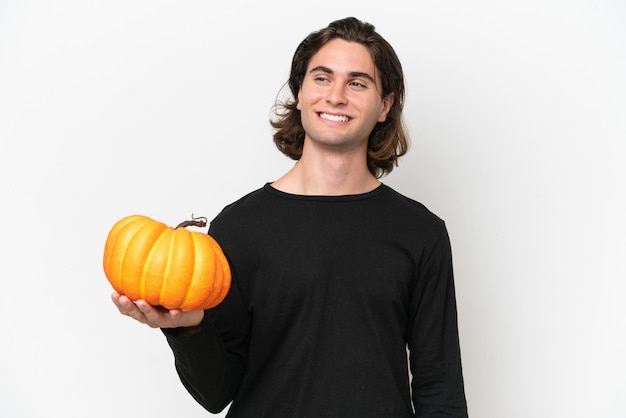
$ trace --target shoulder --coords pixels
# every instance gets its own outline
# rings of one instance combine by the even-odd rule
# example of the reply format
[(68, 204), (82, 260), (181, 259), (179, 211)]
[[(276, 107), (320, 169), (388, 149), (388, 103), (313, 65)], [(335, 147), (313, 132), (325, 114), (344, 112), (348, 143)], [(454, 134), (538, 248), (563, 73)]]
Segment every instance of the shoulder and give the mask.
[(250, 192), (240, 198), (225, 206), (215, 218), (210, 222), (210, 234), (217, 233), (224, 230), (232, 231), (242, 231), (256, 223), (261, 219), (269, 212), (275, 211), (272, 195), (267, 182), (264, 186)]
[(384, 196), (383, 205), (380, 209), (385, 215), (382, 217), (389, 231), (394, 231), (395, 236), (402, 237), (411, 243), (418, 247), (431, 248), (439, 242), (445, 242), (448, 238), (448, 233), (445, 221), (432, 211), (425, 205), (417, 200), (406, 196), (398, 192), (389, 186), (383, 185), (385, 188), (381, 194)]
[(257, 189), (250, 192), (238, 199), (225, 206), (220, 214), (234, 210), (240, 208), (245, 208), (246, 206), (253, 205), (257, 202), (263, 197), (264, 193), (265, 186)]
[(387, 185), (384, 184), (380, 187), (384, 188), (381, 193), (386, 201), (385, 203), (391, 206), (395, 210), (409, 216), (404, 219), (413, 219), (424, 222), (429, 222), (435, 224), (442, 224), (445, 222), (438, 215), (434, 213), (426, 206), (422, 203), (399, 192)]
[(237, 214), (244, 214), (254, 208), (260, 206), (263, 200), (265, 187), (261, 187), (248, 193), (240, 198), (226, 205), (211, 222), (211, 224), (218, 222)]

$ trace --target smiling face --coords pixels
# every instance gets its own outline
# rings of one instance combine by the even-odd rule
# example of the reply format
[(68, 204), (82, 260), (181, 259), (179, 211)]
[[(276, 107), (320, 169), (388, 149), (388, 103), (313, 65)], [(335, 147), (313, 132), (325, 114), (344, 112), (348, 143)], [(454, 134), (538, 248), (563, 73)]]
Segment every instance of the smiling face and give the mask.
[(302, 124), (305, 131), (305, 148), (314, 145), (332, 149), (339, 152), (365, 151), (370, 133), (378, 122), (384, 122), (393, 101), (393, 94), (382, 99), (380, 80), (370, 54), (364, 45), (339, 39), (335, 39), (328, 42), (311, 58), (299, 92), (297, 108), (301, 111)]

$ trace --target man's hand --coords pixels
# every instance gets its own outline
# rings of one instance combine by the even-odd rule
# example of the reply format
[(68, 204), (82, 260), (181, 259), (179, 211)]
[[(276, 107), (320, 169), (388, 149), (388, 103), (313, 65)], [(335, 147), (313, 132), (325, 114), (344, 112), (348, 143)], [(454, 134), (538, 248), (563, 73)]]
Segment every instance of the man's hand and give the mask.
[(111, 296), (114, 303), (122, 314), (130, 317), (153, 328), (168, 328), (191, 327), (196, 327), (200, 325), (204, 316), (204, 310), (186, 311), (182, 311), (177, 309), (169, 310), (159, 307), (150, 306), (145, 300), (138, 300), (134, 302), (127, 297), (114, 292)]

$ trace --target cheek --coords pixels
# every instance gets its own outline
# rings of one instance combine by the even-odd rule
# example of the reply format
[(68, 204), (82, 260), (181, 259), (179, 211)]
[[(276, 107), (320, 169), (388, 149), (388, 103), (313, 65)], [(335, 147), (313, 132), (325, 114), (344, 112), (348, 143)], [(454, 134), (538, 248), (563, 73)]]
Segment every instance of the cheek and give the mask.
[(302, 112), (301, 110), (300, 115), (300, 122), (305, 131), (307, 131), (309, 126), (310, 126), (310, 115), (306, 112)]

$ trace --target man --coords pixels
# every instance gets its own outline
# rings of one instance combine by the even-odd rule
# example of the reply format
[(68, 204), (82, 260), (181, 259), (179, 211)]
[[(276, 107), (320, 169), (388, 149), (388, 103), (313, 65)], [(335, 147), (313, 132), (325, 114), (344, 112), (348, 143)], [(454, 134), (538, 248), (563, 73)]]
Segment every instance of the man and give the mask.
[(309, 35), (295, 51), (289, 84), (294, 97), (276, 109), (274, 142), (282, 152), (298, 161), (285, 175), (226, 207), (212, 222), (209, 232), (221, 245), (231, 265), (233, 283), (224, 303), (209, 311), (164, 311), (114, 293), (112, 297), (120, 312), (150, 326), (162, 329), (174, 354), (178, 374), (190, 394), (210, 412), (219, 412), (231, 403), (227, 416), (236, 418), (355, 417), (467, 417), (462, 374), (450, 245), (444, 222), (419, 203), (401, 195), (379, 181), (408, 149), (401, 116), (404, 97), (403, 71), (394, 50), (369, 24), (347, 17)]

